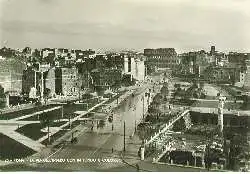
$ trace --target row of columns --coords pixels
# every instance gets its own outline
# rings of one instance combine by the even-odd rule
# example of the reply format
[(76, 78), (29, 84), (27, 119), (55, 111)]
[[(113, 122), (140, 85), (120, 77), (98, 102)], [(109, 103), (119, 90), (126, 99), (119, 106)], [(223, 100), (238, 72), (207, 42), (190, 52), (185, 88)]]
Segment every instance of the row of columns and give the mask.
[[(202, 156), (201, 159), (202, 167), (205, 168), (205, 163), (204, 156)], [(194, 166), (197, 167), (198, 167), (197, 164), (197, 157), (199, 156), (194, 156)], [(170, 160), (170, 164), (174, 164), (173, 158), (172, 160), (169, 155), (168, 160), (169, 162)], [(190, 166), (189, 160), (186, 161), (186, 166)]]
[[(236, 125), (240, 126), (242, 122), (243, 123), (245, 123), (242, 125), (248, 124), (244, 122), (246, 121), (244, 120), (237, 120), (240, 119), (245, 119), (243, 118), (236, 118), (238, 117), (234, 118), (233, 118), (228, 117), (224, 118), (224, 125), (227, 125), (225, 126), (230, 127), (232, 125)], [(204, 116), (204, 120), (201, 116), (198, 116), (198, 120), (197, 118), (198, 123), (204, 123), (204, 122), (208, 124), (216, 124), (217, 120), (217, 118), (215, 117), (207, 117), (205, 118)]]

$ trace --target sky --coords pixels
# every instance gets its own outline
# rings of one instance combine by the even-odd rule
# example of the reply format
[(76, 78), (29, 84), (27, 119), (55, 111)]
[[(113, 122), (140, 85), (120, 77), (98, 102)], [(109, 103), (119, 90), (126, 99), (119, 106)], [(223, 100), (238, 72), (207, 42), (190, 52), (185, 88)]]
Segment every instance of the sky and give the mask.
[(88, 48), (99, 49), (130, 49), (143, 50), (144, 48), (173, 47), (179, 52), (197, 50), (203, 49), (208, 51), (211, 45), (215, 45), (218, 51), (231, 51), (250, 52), (250, 0), (142, 0), (0, 0), (0, 46), (6, 46), (16, 48), (23, 48), (27, 46), (34, 48), (53, 47), (57, 47), (88, 49)]

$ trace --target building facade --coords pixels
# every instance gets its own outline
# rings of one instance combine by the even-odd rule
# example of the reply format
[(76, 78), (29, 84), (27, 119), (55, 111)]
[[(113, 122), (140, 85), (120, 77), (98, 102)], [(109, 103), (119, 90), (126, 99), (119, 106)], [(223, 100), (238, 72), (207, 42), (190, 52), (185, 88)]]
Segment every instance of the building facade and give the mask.
[(242, 82), (242, 69), (238, 67), (209, 67), (206, 71), (205, 75), (204, 76), (205, 80), (206, 80), (212, 83), (228, 83), (234, 85), (239, 82)]
[(14, 60), (9, 60), (5, 59), (7, 60), (0, 60), (0, 84), (4, 89), (5, 92), (10, 91), (17, 91), (15, 92), (21, 93), (22, 89), (22, 78), (23, 70), (25, 69), (25, 65), (21, 62)]
[(58, 95), (71, 96), (75, 96), (79, 95), (80, 89), (80, 83), (78, 80), (78, 75), (77, 70), (74, 66), (73, 68), (56, 68), (55, 71), (55, 93)]
[(155, 49), (144, 49), (144, 56), (148, 57), (146, 61), (149, 66), (154, 66), (158, 68), (175, 68), (180, 62), (178, 58), (177, 54), (174, 48), (159, 48)]
[(104, 89), (107, 89), (121, 82), (123, 76), (122, 74), (122, 70), (118, 69), (108, 68), (104, 69), (96, 69), (91, 72), (91, 75), (93, 79), (93, 82), (94, 88), (100, 87)]
[(180, 62), (179, 68), (177, 68), (175, 72), (176, 74), (185, 75), (193, 75), (199, 77), (203, 77), (204, 71), (209, 65), (211, 63), (211, 59), (208, 53), (207, 54), (204, 50), (200, 50), (202, 51), (191, 52), (180, 54), (178, 56), (180, 59), (181, 64)]
[(245, 78), (244, 82), (243, 87), (249, 94), (250, 90), (250, 60), (246, 60), (246, 67)]
[(24, 95), (28, 95), (29, 94), (32, 87), (37, 88), (35, 89), (39, 89), (39, 80), (41, 80), (41, 78), (40, 74), (36, 72), (30, 67), (28, 68), (27, 69), (23, 71), (22, 82), (23, 82), (22, 85), (22, 92)]
[(52, 68), (44, 74), (45, 78), (45, 83), (44, 81), (45, 85), (45, 89), (48, 89), (50, 93), (51, 96), (53, 96), (57, 93), (55, 91), (56, 85), (55, 80), (56, 82), (55, 78), (56, 80), (55, 72), (55, 68)]
[(244, 64), (245, 64), (245, 61), (250, 59), (250, 53), (241, 53), (233, 52), (229, 52), (228, 56), (227, 54), (229, 63)]

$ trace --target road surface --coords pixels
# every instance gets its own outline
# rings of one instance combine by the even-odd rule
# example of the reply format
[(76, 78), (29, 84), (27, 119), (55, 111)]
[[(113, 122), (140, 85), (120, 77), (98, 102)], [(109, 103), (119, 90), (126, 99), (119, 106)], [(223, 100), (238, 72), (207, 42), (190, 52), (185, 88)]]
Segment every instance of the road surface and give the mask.
[[(120, 154), (124, 147), (124, 121), (125, 123), (125, 141), (126, 143), (132, 134), (133, 136), (135, 129), (136, 125), (140, 122), (146, 110), (148, 103), (148, 97), (145, 97), (145, 93), (149, 82), (146, 82), (142, 84), (141, 83), (139, 88), (130, 90), (135, 90), (135, 95), (128, 98), (118, 107), (114, 111), (114, 117), (113, 123), (105, 122), (105, 127), (97, 129), (96, 124), (93, 131), (89, 130), (78, 137), (78, 144), (73, 144), (67, 145), (52, 156), (51, 156), (46, 160), (50, 161), (53, 159), (61, 159), (66, 161), (64, 162), (56, 162), (34, 163), (33, 167), (39, 170), (43, 168), (43, 171), (49, 170), (64, 171), (105, 171), (114, 168), (123, 168), (127, 166), (127, 164), (125, 164), (121, 161)], [(153, 83), (149, 83), (152, 85), (156, 81), (160, 81), (161, 76), (157, 76), (153, 78)], [(30, 169), (32, 168), (22, 166), (21, 170)], [(15, 170), (20, 170), (18, 164)], [(76, 159), (81, 160), (81, 162), (77, 162)], [(145, 109), (143, 112), (143, 108)]]

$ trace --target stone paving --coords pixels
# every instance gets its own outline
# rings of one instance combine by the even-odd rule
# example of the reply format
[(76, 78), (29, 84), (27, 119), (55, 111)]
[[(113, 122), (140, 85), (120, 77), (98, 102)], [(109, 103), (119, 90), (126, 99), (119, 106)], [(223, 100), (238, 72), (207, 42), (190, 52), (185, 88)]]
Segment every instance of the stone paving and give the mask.
[[(20, 121), (21, 117), (13, 119), (9, 120), (0, 120), (0, 132), (9, 137), (36, 151), (38, 152), (42, 152), (43, 153), (38, 153), (32, 156), (37, 156), (41, 157), (42, 156), (40, 155), (45, 156), (52, 153), (50, 148), (45, 146), (40, 143), (41, 142), (48, 138), (48, 134), (42, 137), (38, 140), (36, 141), (29, 138), (23, 135), (22, 135), (15, 131), (19, 126), (22, 126), (27, 124), (36, 123), (40, 123), (40, 121)], [(81, 120), (81, 117), (91, 112), (97, 107), (104, 104), (108, 99), (105, 99), (105, 100), (91, 108), (87, 111), (81, 112), (77, 112), (75, 113), (79, 115), (71, 120), (71, 123), (77, 120)], [(70, 123), (68, 122), (59, 127), (51, 127), (50, 130), (50, 136), (51, 136), (61, 130)], [(133, 90), (137, 88), (134, 87), (129, 90), (119, 98), (119, 103), (120, 103), (133, 93)], [(104, 107), (111, 109), (117, 106), (117, 101), (115, 100), (107, 106)], [(86, 130), (88, 128), (84, 127), (86, 128), (81, 130), (83, 131), (79, 131), (75, 133), (75, 136), (77, 136)], [(34, 113), (22, 117), (23, 118), (27, 118), (37, 114), (39, 113)], [(0, 160), (0, 165), (6, 165), (9, 163), (1, 161)], [(71, 132), (74, 131), (75, 127), (73, 130), (69, 132), (68, 137), (71, 136)], [(60, 119), (60, 121), (68, 121), (68, 119)], [(47, 132), (47, 128), (45, 128), (41, 131), (43, 131)], [(57, 106), (56, 109), (58, 109)]]

